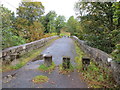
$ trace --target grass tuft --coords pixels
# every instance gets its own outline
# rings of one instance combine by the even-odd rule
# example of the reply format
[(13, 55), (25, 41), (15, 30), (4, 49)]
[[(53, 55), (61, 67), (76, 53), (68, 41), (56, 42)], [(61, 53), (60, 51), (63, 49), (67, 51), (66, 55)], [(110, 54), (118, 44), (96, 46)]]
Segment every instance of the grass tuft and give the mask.
[(35, 77), (31, 80), (35, 83), (38, 84), (39, 82), (39, 84), (47, 82), (49, 79), (47, 76), (40, 75)]
[(69, 74), (69, 73), (74, 71), (74, 68), (72, 64), (70, 64), (70, 68), (68, 69), (63, 69), (63, 67), (61, 63), (59, 66), (59, 73), (64, 74)]
[(48, 72), (52, 72), (55, 68), (55, 64), (56, 63), (52, 62), (52, 65), (48, 67), (47, 68), (44, 64), (40, 65), (38, 69), (45, 72), (47, 71)]

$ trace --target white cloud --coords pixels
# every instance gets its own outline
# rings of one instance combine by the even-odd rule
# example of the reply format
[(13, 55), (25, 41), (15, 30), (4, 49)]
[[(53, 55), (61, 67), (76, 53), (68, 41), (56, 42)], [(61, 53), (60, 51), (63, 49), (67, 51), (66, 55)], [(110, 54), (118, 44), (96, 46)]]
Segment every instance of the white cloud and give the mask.
[(2, 0), (0, 1), (2, 5), (3, 3), (3, 6), (16, 13), (16, 8), (20, 7), (19, 6), (19, 2), (20, 4), (21, 0)]
[[(45, 10), (45, 14), (49, 12), (50, 10), (54, 10), (58, 15), (64, 15), (67, 19), (71, 16), (73, 16), (71, 15), (75, 16), (74, 7), (75, 2), (79, 1), (77, 0), (36, 0), (34, 1), (38, 1), (42, 2), (43, 6), (44, 4)], [(16, 8), (18, 8), (19, 4), (21, 1), (22, 0), (0, 0), (3, 2), (1, 3), (5, 5), (4, 6), (13, 11), (16, 13)]]
[(64, 15), (67, 19), (71, 16), (73, 16), (71, 15), (75, 16), (74, 7), (75, 2), (79, 1), (77, 0), (38, 0), (42, 2), (45, 7), (45, 12), (47, 13), (51, 10), (57, 11), (55, 12), (59, 15)]

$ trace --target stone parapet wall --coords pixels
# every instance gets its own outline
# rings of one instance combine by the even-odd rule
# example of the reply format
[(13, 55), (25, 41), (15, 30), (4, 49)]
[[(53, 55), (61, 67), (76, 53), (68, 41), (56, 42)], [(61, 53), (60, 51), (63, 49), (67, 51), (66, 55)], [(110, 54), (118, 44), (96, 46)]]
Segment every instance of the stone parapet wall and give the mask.
[(28, 52), (33, 51), (31, 50), (35, 50), (42, 47), (43, 46), (50, 40), (57, 38), (59, 36), (51, 36), (53, 37), (49, 37), (45, 38), (32, 42), (17, 46), (9, 47), (11, 48), (6, 48), (6, 49), (2, 51), (2, 55), (0, 57), (2, 59), (2, 63), (5, 64), (9, 64), (9, 62), (11, 62), (16, 59), (25, 54)]
[(99, 66), (108, 68), (108, 69), (112, 70), (114, 78), (118, 85), (120, 85), (120, 62), (115, 62), (117, 61), (112, 60), (112, 57), (106, 53), (96, 48), (91, 47), (87, 45), (84, 41), (78, 39), (78, 37), (74, 36), (72, 36), (73, 39), (78, 42), (80, 48), (86, 53), (91, 57), (89, 58), (93, 58), (93, 59)]

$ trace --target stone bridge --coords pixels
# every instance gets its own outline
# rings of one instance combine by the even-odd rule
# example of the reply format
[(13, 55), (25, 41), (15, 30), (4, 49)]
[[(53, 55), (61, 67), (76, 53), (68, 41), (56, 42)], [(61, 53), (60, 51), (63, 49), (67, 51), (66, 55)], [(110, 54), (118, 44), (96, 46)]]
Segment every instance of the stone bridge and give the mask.
[[(91, 58), (101, 67), (105, 67), (109, 69), (110, 70), (112, 70), (112, 73), (116, 82), (117, 82), (119, 86), (120, 84), (120, 63), (118, 63), (112, 60), (112, 57), (106, 53), (98, 49), (90, 47), (91, 46), (86, 45), (84, 41), (80, 40), (75, 36), (72, 36), (71, 38), (78, 43), (79, 47), (81, 47), (83, 51), (85, 51), (90, 57)], [(44, 38), (40, 40), (35, 41), (33, 42), (18, 46), (11, 47), (6, 49), (2, 51), (2, 54), (0, 58), (2, 60), (2, 64), (10, 64), (10, 62), (11, 62), (17, 58), (19, 58), (19, 56), (21, 56), (33, 50), (35, 50), (42, 47), (43, 46), (50, 40), (57, 38), (59, 36), (51, 36), (53, 37)]]

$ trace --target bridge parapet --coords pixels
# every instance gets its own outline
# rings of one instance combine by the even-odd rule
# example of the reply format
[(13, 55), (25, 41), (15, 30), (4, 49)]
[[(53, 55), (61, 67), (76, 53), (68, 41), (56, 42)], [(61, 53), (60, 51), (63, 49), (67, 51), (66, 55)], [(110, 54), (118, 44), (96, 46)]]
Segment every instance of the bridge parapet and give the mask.
[[(58, 37), (59, 36), (51, 36), (53, 37), (49, 37), (45, 38), (35, 41), (21, 45), (17, 46), (9, 47), (11, 48), (6, 48), (6, 49), (2, 51), (2, 56), (1, 54), (0, 59), (2, 59), (2, 64), (10, 64), (10, 62), (14, 61), (16, 59), (16, 56), (20, 56), (21, 56), (27, 53), (28, 52), (33, 51), (31, 50), (35, 50), (39, 48), (40, 48), (45, 45), (48, 41)], [(17, 55), (15, 56), (12, 55)]]
[(119, 86), (120, 84), (120, 62), (115, 62), (117, 61), (112, 60), (112, 56), (111, 56), (104, 52), (96, 48), (91, 47), (87, 45), (84, 41), (78, 39), (78, 37), (74, 36), (72, 36), (73, 40), (76, 40), (80, 48), (86, 53), (91, 57), (89, 58), (93, 58), (93, 59), (96, 63), (97, 64), (101, 67), (105, 67), (109, 69), (110, 70), (112, 70), (113, 76), (115, 80), (118, 84)]

